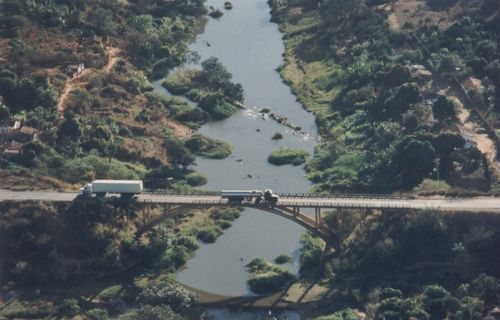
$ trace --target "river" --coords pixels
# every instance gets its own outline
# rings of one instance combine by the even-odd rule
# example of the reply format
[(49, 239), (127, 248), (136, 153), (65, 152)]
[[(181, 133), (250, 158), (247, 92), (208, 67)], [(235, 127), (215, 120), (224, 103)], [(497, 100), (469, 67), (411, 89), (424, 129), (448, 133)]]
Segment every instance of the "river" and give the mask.
[[(251, 110), (242, 110), (230, 118), (222, 121), (213, 121), (201, 127), (198, 132), (210, 137), (227, 141), (234, 145), (233, 154), (226, 160), (196, 159), (196, 170), (208, 177), (208, 184), (203, 187), (208, 190), (237, 189), (263, 189), (270, 188), (277, 192), (307, 192), (311, 185), (306, 179), (303, 167), (285, 166), (278, 167), (269, 164), (266, 159), (272, 150), (289, 147), (303, 149), (313, 153), (317, 131), (313, 115), (307, 112), (283, 82), (276, 70), (283, 62), (284, 45), (277, 24), (271, 23), (270, 9), (266, 0), (233, 1), (233, 10), (223, 10), (224, 0), (207, 0), (207, 7), (219, 8), (225, 14), (219, 19), (210, 19), (201, 33), (189, 48), (201, 55), (201, 61), (213, 56), (217, 57), (233, 75), (233, 80), (242, 84), (245, 91), (245, 105), (250, 106)], [(230, 296), (252, 295), (247, 285), (248, 274), (243, 266), (253, 258), (259, 256), (272, 260), (279, 255), (286, 252), (294, 257), (293, 262), (284, 266), (298, 274), (300, 239), (305, 229), (295, 223), (271, 214), (248, 208), (236, 222), (213, 244), (202, 244), (185, 268), (176, 275), (180, 283), (206, 292)], [(256, 112), (264, 107), (281, 116), (286, 116), (291, 124), (301, 127), (305, 135), (285, 127), (269, 119), (264, 119)], [(285, 135), (283, 140), (270, 139), (277, 131)], [(156, 91), (167, 93), (156, 82)]]

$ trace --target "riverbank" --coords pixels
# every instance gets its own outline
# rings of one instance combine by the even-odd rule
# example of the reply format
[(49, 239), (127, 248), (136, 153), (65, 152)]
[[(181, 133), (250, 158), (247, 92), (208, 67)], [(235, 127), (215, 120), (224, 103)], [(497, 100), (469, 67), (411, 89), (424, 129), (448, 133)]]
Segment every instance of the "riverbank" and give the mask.
[[(388, 28), (384, 11), (377, 7), (357, 4), (346, 9), (354, 16), (343, 24), (335, 24), (336, 19), (330, 20), (322, 13), (332, 10), (331, 16), (337, 18), (335, 8), (327, 6), (320, 11), (314, 6), (305, 4), (287, 5), (280, 1), (269, 1), (273, 8), (273, 19), (279, 23), (285, 45), (285, 62), (279, 69), (284, 82), (290, 85), (293, 91), (308, 110), (314, 113), (324, 142), (319, 145), (314, 157), (307, 165), (308, 177), (315, 184), (313, 191), (318, 192), (383, 193), (402, 192), (466, 194), (472, 192), (495, 192), (497, 176), (491, 173), (496, 163), (489, 163), (476, 147), (469, 148), (466, 143), (468, 139), (455, 114), (446, 119), (439, 114), (439, 104), (435, 107), (437, 95), (443, 92), (436, 88), (442, 86), (443, 71), (439, 69), (440, 58), (431, 58), (410, 38), (406, 30), (395, 31)], [(453, 154), (442, 145), (442, 141), (453, 144), (455, 149)], [(418, 66), (433, 77), (421, 76), (420, 70), (414, 71), (411, 66)], [(437, 38), (445, 45), (447, 37), (445, 31)], [(438, 191), (428, 179), (434, 180), (442, 186)], [(354, 20), (365, 21), (361, 24), (354, 24)], [(389, 54), (396, 49), (397, 54)], [(457, 167), (452, 163), (462, 163)]]

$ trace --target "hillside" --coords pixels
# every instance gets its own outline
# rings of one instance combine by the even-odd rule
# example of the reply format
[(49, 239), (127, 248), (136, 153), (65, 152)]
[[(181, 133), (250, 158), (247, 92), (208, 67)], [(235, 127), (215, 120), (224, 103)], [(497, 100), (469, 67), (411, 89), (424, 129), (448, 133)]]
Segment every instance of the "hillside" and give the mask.
[[(499, 2), (495, 1), (422, 1), (407, 0), (385, 1), (271, 1), (274, 17), (284, 34), (286, 54), (281, 74), (307, 109), (314, 113), (324, 142), (316, 150), (314, 158), (306, 166), (315, 191), (369, 193), (404, 191), (419, 194), (469, 195), (483, 193), (497, 193), (500, 174), (497, 158), (500, 103)], [(318, 320), (335, 319), (477, 319), (495, 315), (500, 296), (499, 263), (493, 251), (498, 247), (498, 214), (466, 217), (459, 213), (440, 215), (433, 212), (407, 212), (395, 210), (334, 210), (325, 219), (338, 242), (335, 252), (325, 256), (316, 249), (303, 248), (303, 256), (313, 260), (301, 271), (316, 282), (329, 280), (331, 291), (320, 309), (311, 314)], [(315, 271), (313, 267), (325, 263), (325, 267)]]
[[(448, 6), (435, 7), (430, 2), (402, 1), (334, 1), (314, 4), (298, 1), (284, 2), (275, 0), (273, 13), (285, 35), (286, 61), (281, 70), (284, 80), (289, 83), (306, 108), (314, 112), (325, 142), (318, 148), (314, 160), (308, 164), (309, 176), (316, 185), (315, 190), (334, 192), (393, 192), (397, 190), (415, 190), (421, 193), (461, 193), (496, 192), (500, 171), (496, 160), (499, 140), (497, 133), (499, 104), (498, 75), (499, 52), (496, 14), (490, 15), (498, 9), (492, 1), (466, 3), (451, 1)], [(398, 21), (405, 21), (403, 26)]]
[(70, 188), (95, 178), (144, 178), (147, 186), (172, 187), (171, 181), (167, 184), (166, 177), (174, 177), (174, 185), (183, 188), (187, 186), (185, 176), (191, 172), (184, 167), (194, 162), (194, 157), (183, 145), (183, 140), (191, 136), (195, 128), (208, 118), (179, 101), (155, 95), (150, 79), (165, 77), (169, 69), (185, 61), (197, 18), (206, 12), (202, 1), (161, 3), (157, 1), (49, 1), (41, 2), (7, 0), (1, 1), (0, 22), (0, 85), (1, 107), (0, 118), (1, 174), (9, 179), (2, 179), (1, 188)]

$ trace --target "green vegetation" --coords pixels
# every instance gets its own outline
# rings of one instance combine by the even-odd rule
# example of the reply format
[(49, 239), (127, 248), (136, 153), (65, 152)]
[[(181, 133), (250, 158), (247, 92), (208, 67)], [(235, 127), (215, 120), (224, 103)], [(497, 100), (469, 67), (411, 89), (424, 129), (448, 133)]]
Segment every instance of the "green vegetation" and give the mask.
[(195, 135), (184, 142), (185, 146), (194, 154), (196, 155), (214, 159), (222, 159), (226, 158), (231, 155), (232, 150), (232, 146), (228, 143), (220, 140), (211, 139), (207, 137), (200, 135)]
[(200, 186), (205, 184), (208, 182), (208, 178), (201, 174), (196, 172), (194, 172), (185, 176), (185, 178), (188, 184), (194, 187)]
[(314, 319), (315, 320), (361, 320), (361, 319), (360, 315), (354, 310), (349, 308), (334, 313), (334, 314), (326, 316), (321, 316)]
[[(410, 191), (420, 194), (472, 194), (497, 190), (497, 178), (489, 176), (491, 167), (483, 154), (461, 134), (460, 103), (467, 105), (467, 101), (453, 91), (470, 76), (482, 80), (483, 91), (466, 86), (480, 114), (491, 124), (498, 124), (500, 65), (498, 4), (480, 1), (465, 7), (454, 1), (426, 1), (414, 9), (416, 19), (399, 28), (391, 29), (386, 19), (389, 14), (397, 21), (405, 8), (391, 6), (391, 1), (348, 0), (311, 1), (273, 1), (273, 17), (285, 34), (285, 63), (280, 69), (281, 75), (307, 109), (315, 113), (322, 140), (306, 167), (310, 178), (315, 184), (313, 191), (332, 193), (384, 193)], [(333, 253), (322, 252), (324, 244), (307, 234), (302, 240), (301, 272), (304, 277), (327, 279), (332, 290), (322, 305), (328, 314), (316, 319), (481, 319), (498, 303), (500, 295), (500, 264), (493, 251), (499, 244), (499, 219), (493, 214), (472, 215), (465, 213), (416, 212), (400, 210), (341, 210), (330, 213), (325, 219), (336, 244)], [(451, 11), (459, 9), (461, 18), (451, 18)], [(443, 85), (454, 89), (438, 91), (434, 89)], [(441, 17), (437, 24), (433, 14)]]
[[(324, 1), (318, 11), (319, 1), (300, 1), (274, 2), (273, 19), (279, 22), (281, 30), (285, 33), (286, 61), (280, 69), (282, 76), (307, 109), (315, 113), (323, 142), (317, 146), (314, 157), (307, 166), (310, 179), (316, 184), (313, 191), (369, 193), (382, 193), (413, 189), (425, 179), (443, 180), (452, 188), (487, 191), (495, 188), (496, 181), (491, 181), (488, 167), (476, 147), (465, 144), (458, 133), (452, 137), (458, 123), (457, 109), (448, 97), (438, 94), (452, 95), (452, 92), (438, 93), (432, 88), (434, 79), (440, 79), (454, 86), (455, 77), (461, 82), (470, 76), (481, 79), (487, 76), (494, 81), (484, 80), (485, 91), (481, 93), (470, 90), (476, 105), (482, 100), (485, 109), (481, 111), (490, 123), (496, 123), (498, 103), (498, 62), (500, 52), (498, 46), (498, 29), (484, 17), (498, 9), (496, 4), (490, 7), (482, 0), (468, 8), (463, 17), (446, 29), (420, 21), (422, 27), (409, 30), (392, 30), (376, 5), (383, 4), (390, 6), (390, 1)], [(454, 143), (452, 149), (441, 143), (444, 138)], [(422, 5), (417, 11), (432, 10)]]
[(306, 162), (309, 155), (306, 151), (297, 149), (279, 149), (281, 150), (276, 150), (271, 153), (268, 157), (268, 162), (272, 164), (281, 166), (282, 165), (286, 165), (290, 164), (296, 166), (298, 166)]
[[(9, 307), (1, 310), (0, 315), (10, 318), (37, 317), (62, 317), (85, 316), (91, 319), (106, 319), (108, 314), (117, 314), (112, 306), (118, 301), (124, 301), (131, 308), (125, 316), (134, 319), (142, 311), (154, 314), (170, 314), (175, 318), (182, 319), (193, 306), (193, 297), (175, 283), (171, 274), (180, 268), (198, 247), (197, 236), (204, 241), (210, 242), (220, 234), (219, 222), (235, 220), (239, 215), (239, 210), (234, 208), (211, 210), (209, 215), (197, 211), (187, 212), (160, 223), (155, 222), (163, 213), (162, 207), (150, 206), (147, 215), (140, 204), (125, 204), (112, 198), (90, 203), (50, 204), (41, 202), (23, 203), (2, 203), (0, 209), (3, 213), (0, 219), (0, 250), (5, 271), (3, 279), (20, 290), (35, 283), (44, 291), (33, 302), (30, 297), (16, 299)], [(81, 290), (71, 285), (76, 281), (93, 283)], [(57, 255), (46, 256), (40, 252), (57, 252)], [(59, 292), (65, 292), (64, 300), (57, 298)], [(68, 285), (73, 288), (70, 292), (65, 291)], [(91, 298), (94, 302), (90, 304), (84, 302)]]
[(283, 264), (291, 262), (293, 260), (292, 256), (291, 256), (287, 254), (282, 254), (275, 258), (275, 263), (278, 264)]
[(193, 101), (197, 102), (199, 107), (208, 113), (213, 119), (218, 120), (228, 118), (236, 112), (236, 108), (232, 104), (238, 102), (243, 102), (243, 89), (241, 84), (236, 84), (231, 81), (232, 76), (220, 62), (217, 58), (212, 57), (206, 60), (201, 63), (202, 71), (192, 70), (182, 70), (170, 76), (161, 84), (171, 92), (178, 95), (185, 95)]
[(274, 140), (278, 140), (283, 139), (283, 135), (279, 132), (276, 132), (272, 137), (271, 139)]
[(301, 272), (303, 272), (316, 267), (320, 266), (320, 261), (323, 251), (325, 247), (325, 243), (319, 238), (315, 237), (309, 233), (305, 233), (301, 238), (301, 245), (300, 258)]
[[(495, 258), (494, 252), (499, 243), (500, 219), (494, 214), (471, 215), (467, 213), (451, 213), (447, 215), (432, 211), (422, 212), (394, 210), (372, 211), (366, 216), (355, 210), (349, 210), (342, 213), (332, 212), (327, 216), (326, 221), (338, 244), (334, 255), (330, 257), (322, 271), (324, 276), (330, 281), (333, 291), (325, 305), (335, 302), (340, 308), (362, 306), (373, 313), (375, 319), (404, 318), (418, 315), (419, 319), (442, 319), (444, 314), (452, 315), (457, 319), (478, 319), (500, 301), (499, 259)], [(463, 314), (471, 314), (469, 318)]]
[[(147, 187), (162, 188), (187, 188), (186, 176), (192, 173), (185, 168), (194, 162), (194, 156), (174, 137), (188, 135), (190, 130), (171, 120), (184, 123), (192, 128), (197, 128), (209, 119), (208, 113), (178, 100), (151, 93), (153, 87), (148, 78), (163, 77), (169, 70), (185, 61), (195, 19), (205, 14), (204, 1), (199, 0), (182, 3), (159, 4), (153, 1), (145, 1), (129, 4), (118, 0), (103, 7), (99, 1), (48, 1), (38, 4), (23, 0), (8, 0), (0, 2), (0, 40), (2, 44), (0, 71), (0, 95), (4, 99), (0, 107), (0, 120), (11, 126), (15, 120), (21, 120), (21, 124), (36, 129), (37, 142), (31, 141), (34, 136), (22, 138), (24, 144), (21, 154), (0, 160), (1, 169), (11, 168), (19, 165), (28, 168), (41, 180), (47, 176), (55, 178), (53, 184), (68, 186), (63, 183), (79, 184), (97, 178), (132, 179), (154, 177), (151, 173), (163, 172), (162, 182), (155, 178), (145, 182)], [(87, 68), (81, 78), (72, 79), (75, 72), (66, 72), (68, 65), (77, 65), (81, 63)], [(228, 111), (224, 103), (217, 103), (212, 106), (219, 114)], [(188, 181), (194, 185), (200, 185), (203, 181), (191, 175)], [(228, 96), (235, 91), (235, 86), (225, 85)], [(218, 156), (228, 152), (224, 150)]]
[(263, 294), (280, 291), (292, 280), (294, 279), (293, 275), (287, 270), (283, 268), (268, 262), (264, 259), (259, 257), (254, 259), (246, 265), (247, 269), (251, 276), (248, 283), (252, 291), (258, 294)]

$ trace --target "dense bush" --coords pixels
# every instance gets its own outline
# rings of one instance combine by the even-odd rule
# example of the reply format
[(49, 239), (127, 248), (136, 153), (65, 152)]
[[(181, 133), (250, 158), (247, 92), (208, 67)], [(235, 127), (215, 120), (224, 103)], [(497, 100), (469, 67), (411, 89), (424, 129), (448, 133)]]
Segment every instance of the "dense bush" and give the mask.
[(283, 264), (291, 262), (293, 260), (292, 256), (291, 256), (287, 254), (282, 254), (275, 258), (275, 263), (279, 264)]
[(294, 149), (279, 149), (281, 150), (276, 150), (272, 152), (268, 157), (268, 162), (275, 165), (285, 165), (290, 164), (296, 166), (300, 165), (306, 162), (309, 155), (306, 151), (302, 150)]
[(222, 231), (217, 227), (205, 227), (207, 228), (199, 229), (197, 232), (197, 238), (203, 242), (206, 243), (214, 243), (217, 239), (222, 233)]
[(251, 276), (248, 283), (252, 291), (259, 294), (269, 293), (279, 291), (289, 282), (295, 278), (288, 270), (272, 264), (266, 261), (262, 258), (255, 258), (245, 266), (251, 274)]
[(194, 302), (193, 296), (187, 291), (173, 282), (169, 281), (163, 281), (155, 283), (151, 283), (144, 287), (137, 298), (140, 303), (155, 305), (169, 305), (174, 311), (182, 314), (189, 310)]
[(191, 173), (185, 176), (185, 178), (188, 184), (194, 187), (200, 186), (205, 184), (208, 182), (208, 178), (203, 175), (199, 173), (193, 172), (195, 173)]
[(200, 135), (195, 135), (184, 142), (185, 146), (194, 154), (200, 156), (207, 157), (205, 158), (222, 159), (226, 158), (231, 154), (232, 150), (232, 146), (228, 143), (220, 140), (213, 139)]

